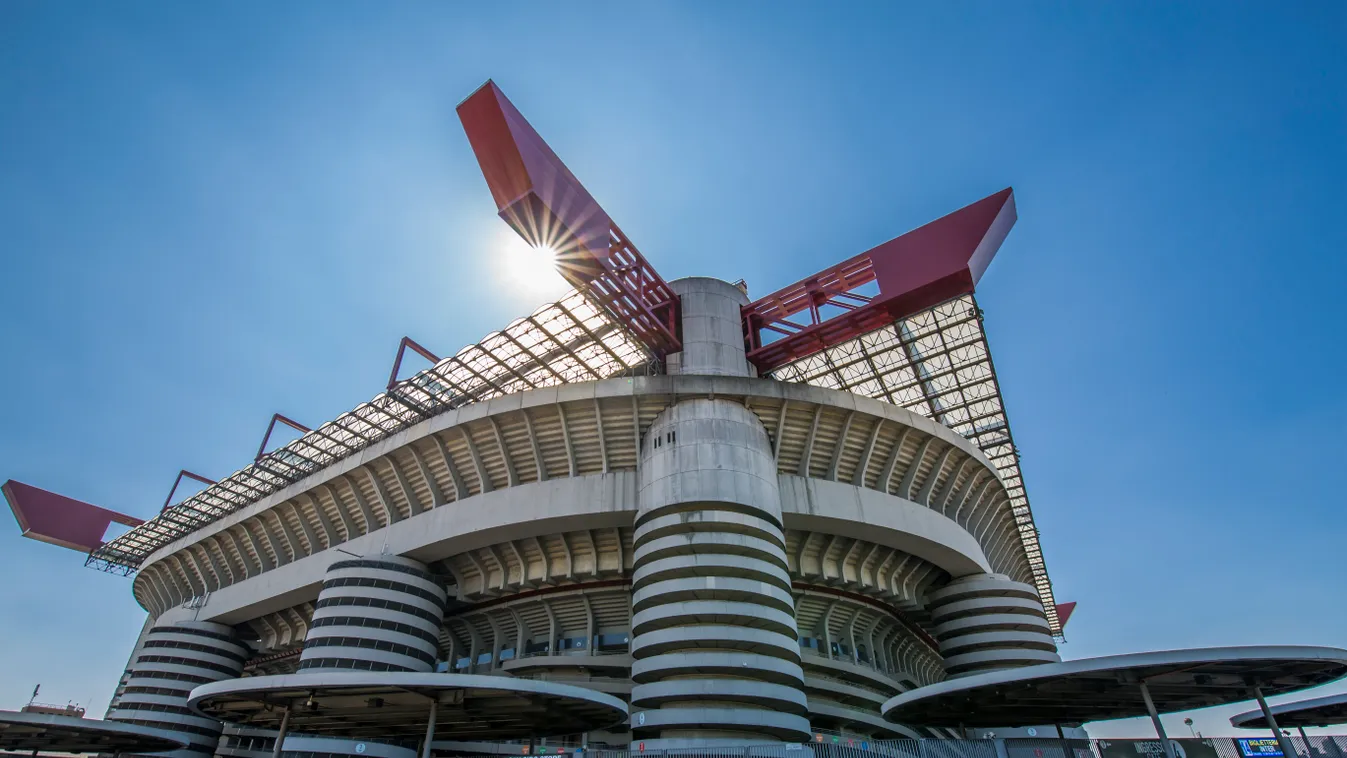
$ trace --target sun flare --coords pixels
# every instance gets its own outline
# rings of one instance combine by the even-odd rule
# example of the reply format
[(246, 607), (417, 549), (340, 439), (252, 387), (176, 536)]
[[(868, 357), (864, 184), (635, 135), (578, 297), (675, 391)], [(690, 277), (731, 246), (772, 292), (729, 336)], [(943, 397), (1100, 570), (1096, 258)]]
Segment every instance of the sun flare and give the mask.
[(557, 256), (555, 250), (545, 246), (532, 246), (511, 230), (506, 230), (502, 235), (503, 254), (502, 259), (504, 274), (509, 283), (526, 295), (546, 295), (559, 294), (565, 290), (567, 284), (557, 271)]

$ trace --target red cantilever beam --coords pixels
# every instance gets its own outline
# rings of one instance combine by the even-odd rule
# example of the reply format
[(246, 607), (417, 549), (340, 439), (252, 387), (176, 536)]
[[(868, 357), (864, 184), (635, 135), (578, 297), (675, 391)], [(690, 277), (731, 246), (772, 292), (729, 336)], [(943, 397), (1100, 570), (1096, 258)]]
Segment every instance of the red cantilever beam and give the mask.
[[(1013, 191), (1007, 188), (750, 304), (742, 308), (748, 358), (764, 373), (881, 327), (955, 297), (973, 292), (976, 284), (1017, 219)], [(870, 297), (857, 292), (858, 288), (877, 281), (879, 294)], [(820, 309), (828, 305), (843, 311), (829, 318), (820, 318)], [(772, 342), (764, 342), (764, 330), (783, 336)]]
[(659, 275), (495, 84), (490, 80), (459, 105), (458, 113), (501, 216), (522, 237), (534, 247), (547, 247), (556, 252), (559, 271), (571, 284), (586, 292), (647, 345), (659, 357), (682, 349), (678, 336), (678, 299)]
[(138, 519), (9, 479), (0, 488), (21, 528), (23, 536), (83, 552), (91, 552), (103, 544), (103, 537), (112, 522), (134, 528), (145, 522)]
[(1057, 612), (1060, 628), (1064, 628), (1077, 607), (1077, 602), (1068, 602), (1056, 603), (1055, 607)]

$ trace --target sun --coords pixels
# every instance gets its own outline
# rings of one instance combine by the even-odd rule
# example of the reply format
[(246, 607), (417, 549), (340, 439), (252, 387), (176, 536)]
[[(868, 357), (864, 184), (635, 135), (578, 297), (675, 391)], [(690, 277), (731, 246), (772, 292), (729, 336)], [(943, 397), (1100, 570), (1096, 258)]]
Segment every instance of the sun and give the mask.
[(533, 296), (560, 294), (568, 286), (557, 270), (557, 255), (553, 249), (543, 246), (532, 246), (511, 230), (505, 229), (500, 238), (502, 270), (507, 283), (522, 294)]

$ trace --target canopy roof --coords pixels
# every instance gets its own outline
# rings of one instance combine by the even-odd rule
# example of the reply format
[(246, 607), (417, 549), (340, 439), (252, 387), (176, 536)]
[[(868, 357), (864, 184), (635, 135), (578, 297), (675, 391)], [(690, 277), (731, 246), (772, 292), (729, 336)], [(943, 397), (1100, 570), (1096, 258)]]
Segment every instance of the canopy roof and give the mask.
[(185, 749), (188, 744), (173, 733), (132, 724), (62, 715), (7, 711), (0, 711), (0, 751), (78, 753), (151, 753)]
[(402, 382), (382, 394), (284, 446), (263, 455), (254, 462), (90, 553), (85, 565), (128, 574), (139, 568), (148, 556), (163, 547), (402, 430), (445, 411), (507, 394), (566, 383), (596, 380), (641, 370), (653, 359), (647, 349), (579, 292), (573, 291), (556, 303), (550, 304)]
[(357, 672), (307, 673), (243, 678), (202, 685), (191, 692), (189, 705), (208, 717), (259, 728), (277, 729), (287, 705), (291, 708), (290, 732), (324, 736), (397, 740), (423, 737), (432, 700), (439, 702), (435, 738), (446, 740), (485, 740), (536, 737), (584, 732), (616, 725), (627, 719), (627, 707), (621, 700), (594, 690), (546, 681), (466, 674)]
[[(1334, 695), (1269, 706), (1279, 727), (1323, 727), (1347, 723), (1347, 692)], [(1237, 728), (1260, 729), (1269, 728), (1263, 713), (1260, 709), (1238, 714), (1230, 719), (1230, 723)]]
[(972, 294), (957, 297), (856, 338), (792, 362), (769, 373), (772, 378), (846, 391), (893, 403), (934, 420), (969, 439), (996, 468), (1010, 496), (1020, 540), (1033, 573), (1034, 582), (1054, 635), (1061, 636), (1062, 627), (1019, 464), (1019, 453), (1013, 439), (982, 322), (982, 314)]
[(1139, 684), (1144, 681), (1160, 713), (1227, 704), (1253, 698), (1252, 686), (1259, 686), (1268, 697), (1331, 682), (1347, 674), (1347, 649), (1301, 646), (1250, 646), (1149, 652), (1069, 661), (968, 676), (918, 688), (890, 699), (883, 706), (884, 717), (892, 721), (925, 726), (1015, 727), (1048, 723), (1069, 724), (1142, 716), (1148, 713)]
[[(86, 564), (110, 571), (133, 572), (154, 552), (171, 543), (425, 419), (456, 407), (530, 389), (646, 371), (654, 353), (581, 293), (574, 290), (563, 298), (402, 382), (376, 398), (276, 450), (90, 553)], [(846, 391), (890, 402), (932, 419), (969, 439), (995, 466), (1008, 491), (1020, 539), (1053, 634), (1061, 637), (1062, 627), (1019, 464), (1019, 452), (1014, 443), (977, 303), (971, 294), (957, 297), (850, 340), (784, 365), (768, 374), (770, 378)]]

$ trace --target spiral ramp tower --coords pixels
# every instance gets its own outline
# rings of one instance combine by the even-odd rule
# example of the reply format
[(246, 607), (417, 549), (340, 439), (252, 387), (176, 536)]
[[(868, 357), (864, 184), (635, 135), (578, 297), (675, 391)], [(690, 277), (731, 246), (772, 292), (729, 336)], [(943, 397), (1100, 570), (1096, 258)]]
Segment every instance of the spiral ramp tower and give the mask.
[(239, 676), (250, 653), (249, 648), (238, 640), (233, 628), (223, 624), (182, 620), (174, 624), (153, 625), (142, 635), (115, 700), (107, 715), (109, 719), (171, 731), (185, 739), (189, 748), (168, 754), (175, 758), (208, 758), (214, 754), (222, 728), (218, 722), (196, 713), (186, 706), (188, 695), (195, 686)]
[(312, 617), (298, 667), (299, 672), (325, 670), (430, 672), (437, 660), (439, 633), (443, 622), (446, 591), (424, 565), (408, 559), (385, 555), (340, 560), (329, 566)]
[[(759, 419), (741, 404), (725, 400), (695, 398), (678, 402), (656, 417), (642, 444), (638, 504), (634, 536), (632, 678), (632, 735), (654, 749), (742, 740), (807, 740), (810, 734), (776, 472), (769, 436)], [(685, 304), (682, 373), (748, 376), (738, 320), (747, 298), (730, 284), (710, 279), (681, 279), (672, 285)]]
[(1012, 580), (1005, 575), (988, 575), (961, 577), (928, 595), (927, 602), (947, 674), (952, 677), (1060, 661), (1040, 599), (1032, 586)]

